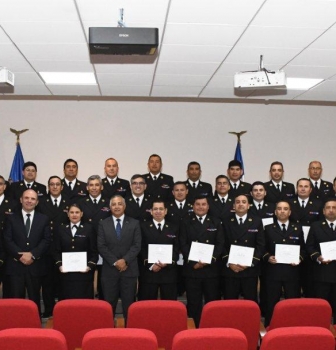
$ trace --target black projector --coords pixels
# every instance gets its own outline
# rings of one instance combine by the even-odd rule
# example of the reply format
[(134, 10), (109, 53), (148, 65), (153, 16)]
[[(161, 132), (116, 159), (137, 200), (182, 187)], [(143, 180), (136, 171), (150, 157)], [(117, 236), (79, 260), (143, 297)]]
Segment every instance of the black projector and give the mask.
[(109, 27), (89, 27), (89, 42), (90, 54), (121, 55), (154, 55), (158, 46), (158, 28), (141, 28)]

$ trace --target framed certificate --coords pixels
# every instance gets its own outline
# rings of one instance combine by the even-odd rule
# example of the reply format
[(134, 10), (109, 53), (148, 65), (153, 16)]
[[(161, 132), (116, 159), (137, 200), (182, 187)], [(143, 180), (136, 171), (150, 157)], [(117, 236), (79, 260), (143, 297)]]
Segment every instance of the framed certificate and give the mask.
[(63, 272), (81, 272), (86, 271), (87, 265), (87, 252), (66, 252), (62, 253), (62, 264)]

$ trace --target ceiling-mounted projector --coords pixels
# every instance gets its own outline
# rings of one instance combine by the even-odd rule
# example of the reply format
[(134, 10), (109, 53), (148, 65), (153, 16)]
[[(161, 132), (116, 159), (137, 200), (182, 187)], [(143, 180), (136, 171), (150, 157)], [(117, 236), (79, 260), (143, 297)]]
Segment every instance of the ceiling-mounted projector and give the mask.
[(157, 49), (159, 43), (158, 28), (112, 27), (89, 27), (89, 42), (90, 54), (121, 55), (154, 55)]
[(14, 86), (14, 73), (13, 73), (6, 68), (4, 67), (0, 67), (0, 87), (3, 87)]
[(276, 71), (278, 72), (266, 70), (263, 66), (263, 57), (261, 54), (260, 59), (260, 65), (258, 71), (253, 71), (239, 72), (234, 75), (234, 88), (237, 89), (246, 90), (265, 89), (282, 88), (282, 89), (286, 88), (286, 73), (282, 70)]

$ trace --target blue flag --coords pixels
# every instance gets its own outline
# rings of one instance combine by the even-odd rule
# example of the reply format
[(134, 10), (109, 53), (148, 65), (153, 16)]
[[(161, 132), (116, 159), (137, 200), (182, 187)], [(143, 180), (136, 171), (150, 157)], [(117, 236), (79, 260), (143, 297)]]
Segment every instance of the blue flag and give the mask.
[(20, 145), (21, 144), (17, 143), (16, 151), (14, 157), (12, 165), (11, 172), (10, 170), (9, 182), (15, 182), (23, 180), (23, 178), (22, 169), (24, 164), (24, 160)]
[(242, 167), (243, 172), (242, 177), (244, 174), (244, 166), (242, 154), (241, 149), (240, 139), (239, 141), (238, 139), (236, 149), (235, 151), (234, 160), (236, 160), (240, 162)]

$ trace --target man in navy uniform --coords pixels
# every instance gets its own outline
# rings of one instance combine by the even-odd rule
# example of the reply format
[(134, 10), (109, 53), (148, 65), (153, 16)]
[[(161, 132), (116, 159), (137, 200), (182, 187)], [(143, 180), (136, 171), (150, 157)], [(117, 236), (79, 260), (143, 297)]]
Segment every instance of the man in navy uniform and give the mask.
[(322, 172), (323, 170), (321, 162), (317, 161), (312, 161), (309, 165), (308, 171), (310, 180), (312, 184), (312, 190), (311, 194), (312, 198), (317, 199), (323, 201), (327, 198), (330, 197), (331, 192), (332, 194), (333, 187), (332, 183), (328, 181), (321, 179)]
[(201, 167), (199, 163), (195, 161), (193, 161), (188, 164), (187, 171), (188, 178), (186, 182), (185, 181), (188, 191), (187, 199), (191, 202), (193, 202), (193, 199), (197, 196), (212, 197), (212, 188), (211, 184), (204, 182), (200, 180), (202, 172)]
[(249, 197), (250, 196), (251, 188), (251, 184), (247, 183), (248, 182), (241, 181), (241, 179), (243, 175), (243, 170), (241, 162), (237, 160), (231, 160), (228, 165), (227, 174), (230, 180), (230, 186), (229, 195), (233, 198), (237, 197), (237, 196), (242, 194), (247, 196)]

